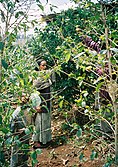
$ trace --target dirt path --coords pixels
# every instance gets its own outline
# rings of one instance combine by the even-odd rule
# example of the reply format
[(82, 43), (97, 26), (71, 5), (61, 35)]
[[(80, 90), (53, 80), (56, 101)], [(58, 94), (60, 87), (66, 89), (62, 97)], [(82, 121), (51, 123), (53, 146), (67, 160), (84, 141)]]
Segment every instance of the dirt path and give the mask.
[(77, 153), (77, 149), (73, 149), (72, 145), (70, 144), (66, 144), (68, 145), (63, 145), (56, 148), (50, 149), (52, 148), (48, 149), (43, 149), (42, 154), (38, 156), (39, 163), (38, 163), (37, 167), (66, 167), (64, 166), (71, 167), (102, 167), (103, 165), (103, 163), (99, 160), (90, 161), (90, 150), (87, 149), (85, 150), (86, 160), (85, 160), (82, 162), (80, 161), (78, 156)]
[[(91, 162), (90, 157), (93, 147), (93, 146), (88, 144), (87, 146), (79, 145), (78, 146), (75, 142), (76, 140), (76, 136), (73, 136), (73, 138), (70, 138), (69, 135), (62, 130), (61, 126), (64, 121), (63, 119), (61, 120), (58, 119), (58, 118), (52, 120), (52, 131), (53, 139), (51, 145), (47, 148), (42, 149), (42, 152), (39, 156), (38, 154), (38, 162), (37, 167), (76, 167), (102, 167), (104, 163), (102, 161), (100, 158), (95, 159), (92, 161)], [(84, 158), (81, 157), (80, 159), (80, 154), (82, 157), (81, 151), (83, 151)], [(81, 141), (80, 142), (81, 144)], [(80, 160), (81, 159), (83, 160)]]

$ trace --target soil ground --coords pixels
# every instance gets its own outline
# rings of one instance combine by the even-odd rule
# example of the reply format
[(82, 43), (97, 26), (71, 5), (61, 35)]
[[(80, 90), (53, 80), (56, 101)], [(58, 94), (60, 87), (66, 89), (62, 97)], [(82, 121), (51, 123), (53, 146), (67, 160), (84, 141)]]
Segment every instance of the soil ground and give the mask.
[(62, 125), (65, 121), (63, 118), (59, 119), (59, 117), (53, 117), (52, 122), (52, 141), (48, 148), (44, 148), (42, 149), (42, 153), (37, 157), (38, 159), (38, 165), (37, 163), (36, 167), (103, 167), (104, 163), (104, 161), (102, 157), (102, 152), (98, 157), (93, 160), (90, 159), (91, 154), (94, 147), (95, 146), (91, 143), (87, 143), (86, 145), (82, 144), (82, 143), (81, 139), (77, 138), (77, 135), (69, 136), (69, 134), (64, 132), (62, 129)]

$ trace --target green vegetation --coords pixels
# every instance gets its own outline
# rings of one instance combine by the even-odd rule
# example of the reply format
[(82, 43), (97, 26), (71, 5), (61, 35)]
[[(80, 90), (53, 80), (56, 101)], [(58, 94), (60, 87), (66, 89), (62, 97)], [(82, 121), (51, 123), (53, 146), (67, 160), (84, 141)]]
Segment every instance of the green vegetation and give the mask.
[[(8, 1), (0, 1), (6, 5), (7, 13), (5, 16), (1, 9), (1, 15), (3, 23), (6, 23), (5, 33), (1, 38), (0, 44), (1, 62), (0, 70), (1, 69), (0, 115), (0, 166), (9, 166), (10, 160), (10, 151), (15, 142), (21, 150), (22, 148), (29, 149), (28, 145), (23, 146), (20, 142), (20, 138), (11, 131), (10, 123), (10, 119), (16, 107), (17, 106), (21, 106), (23, 112), (28, 107), (30, 115), (34, 112), (29, 98), (30, 94), (34, 91), (32, 87), (32, 78), (36, 78), (35, 73), (32, 73), (36, 65), (36, 60), (42, 58), (46, 59), (49, 65), (49, 68), (53, 68), (56, 74), (56, 84), (54, 87), (54, 104), (56, 103), (58, 111), (61, 112), (66, 119), (66, 124), (62, 126), (72, 131), (76, 131), (76, 135), (80, 138), (83, 134), (89, 134), (89, 138), (84, 139), (87, 142), (101, 137), (103, 133), (100, 132), (99, 125), (101, 120), (107, 122), (113, 130), (113, 136), (109, 135), (109, 139), (107, 141), (103, 141), (103, 145), (108, 146), (114, 151), (112, 152), (108, 151), (104, 158), (106, 162), (105, 166), (109, 166), (112, 164), (118, 165), (118, 103), (117, 99), (118, 95), (117, 79), (118, 67), (118, 60), (117, 55), (118, 51), (117, 46), (117, 21), (118, 17), (117, 12), (117, 4), (111, 1), (110, 4), (100, 3), (95, 4), (89, 1), (78, 3), (78, 7), (75, 9), (69, 9), (58, 14), (53, 21), (49, 20), (47, 25), (42, 31), (38, 26), (35, 30), (35, 36), (23, 47), (17, 46), (12, 43), (16, 40), (18, 31), (23, 27), (26, 32), (28, 20), (23, 23), (22, 17), (19, 26), (15, 25), (11, 33), (8, 21), (13, 14), (11, 9), (15, 8), (16, 2)], [(96, 112), (96, 94), (105, 88), (109, 93), (111, 101), (104, 98), (100, 99), (100, 108), (98, 107)], [(84, 40), (89, 36), (94, 41), (99, 44), (100, 52), (96, 52), (95, 46), (91, 41), (91, 46)], [(40, 152), (40, 151), (31, 152), (32, 166), (33, 166), (37, 163), (36, 154)], [(26, 20), (26, 13), (24, 12), (16, 11), (15, 17), (17, 21), (22, 15)], [(33, 130), (33, 126), (27, 126), (25, 130), (26, 135), (32, 134)], [(91, 161), (99, 155), (94, 149), (91, 154)], [(39, 0), (37, 3), (42, 10), (43, 8)], [(107, 73), (105, 71), (107, 62), (108, 66)], [(81, 152), (80, 160), (84, 156)], [(101, 72), (103, 75), (98, 76)]]

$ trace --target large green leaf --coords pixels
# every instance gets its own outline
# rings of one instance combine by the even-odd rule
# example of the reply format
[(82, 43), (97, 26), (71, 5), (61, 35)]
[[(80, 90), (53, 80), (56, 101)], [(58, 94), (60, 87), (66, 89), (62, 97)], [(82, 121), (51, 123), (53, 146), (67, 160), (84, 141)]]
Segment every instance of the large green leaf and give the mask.
[(38, 155), (42, 153), (42, 150), (40, 149), (36, 149), (36, 152)]
[(24, 15), (24, 12), (23, 11), (19, 11), (15, 14), (15, 18), (17, 18)]
[(80, 137), (82, 134), (82, 129), (80, 127), (77, 132), (77, 136)]
[(40, 4), (37, 4), (42, 11), (44, 11), (44, 6)]
[(34, 161), (37, 157), (37, 154), (35, 150), (34, 152), (31, 153), (31, 157)]
[(0, 114), (0, 125), (2, 125), (2, 116)]
[(2, 66), (6, 69), (8, 68), (8, 66), (7, 62), (3, 59), (0, 61), (2, 62)]
[(9, 132), (9, 129), (4, 127), (0, 127), (0, 131), (1, 131), (6, 134)]
[(4, 43), (2, 42), (0, 42), (0, 50), (3, 50), (4, 46)]
[(26, 136), (27, 135), (31, 134), (31, 132), (29, 128), (26, 128), (25, 131)]
[(96, 153), (93, 149), (92, 152), (92, 154), (90, 156), (91, 160), (95, 160), (93, 159), (97, 158), (98, 155), (97, 152)]
[(13, 138), (12, 137), (8, 137), (5, 142), (6, 145), (8, 145), (12, 144)]

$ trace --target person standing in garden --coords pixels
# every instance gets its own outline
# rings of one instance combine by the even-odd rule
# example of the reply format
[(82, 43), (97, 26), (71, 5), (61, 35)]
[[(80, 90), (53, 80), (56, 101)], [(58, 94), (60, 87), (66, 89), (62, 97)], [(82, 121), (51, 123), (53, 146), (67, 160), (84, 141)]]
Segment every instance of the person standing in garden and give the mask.
[(29, 99), (27, 95), (28, 94), (22, 93), (21, 101), (21, 105), (14, 105), (13, 108), (13, 110), (15, 106), (15, 109), (10, 118), (10, 124), (11, 132), (13, 136), (12, 140), (11, 150), (10, 167), (16, 167), (20, 166), (24, 167), (28, 167), (28, 163), (30, 147), (29, 142), (31, 134), (28, 132), (27, 134), (28, 129), (28, 125), (29, 127), (32, 123), (32, 122), (28, 106), (29, 100)]
[(37, 70), (38, 75), (37, 79), (33, 81), (33, 84), (36, 89), (40, 92), (41, 102), (40, 106), (37, 108), (36, 109), (37, 113), (36, 111), (35, 121), (34, 119), (36, 133), (33, 135), (34, 147), (35, 148), (42, 148), (48, 146), (48, 145), (52, 138), (51, 131), (51, 86), (55, 79), (54, 75), (51, 70), (47, 70), (46, 67), (47, 65), (45, 60), (41, 59), (37, 61), (38, 67), (38, 72)]

